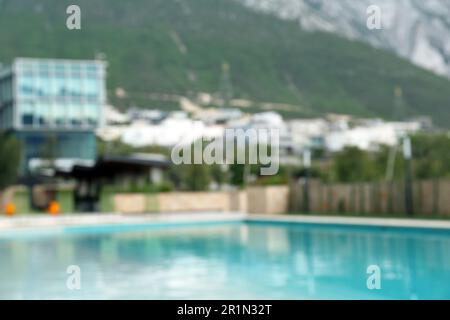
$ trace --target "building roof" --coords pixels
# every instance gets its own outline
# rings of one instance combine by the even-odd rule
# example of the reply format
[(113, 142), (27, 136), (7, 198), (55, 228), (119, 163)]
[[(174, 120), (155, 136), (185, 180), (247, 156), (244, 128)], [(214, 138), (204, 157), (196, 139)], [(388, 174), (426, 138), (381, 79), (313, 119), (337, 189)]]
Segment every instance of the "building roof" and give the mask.
[(107, 62), (103, 60), (95, 59), (68, 59), (48, 58), (44, 58), (24, 57), (16, 57), (13, 61), (13, 63), (28, 62), (52, 62), (69, 63), (67, 64), (76, 63), (83, 63), (94, 64), (98, 64), (106, 66)]
[(144, 173), (151, 168), (156, 168), (167, 169), (171, 162), (160, 156), (152, 155), (141, 155), (125, 156), (104, 156), (99, 158), (93, 166), (85, 165), (74, 165), (70, 171), (65, 171), (57, 170), (56, 175), (59, 176), (77, 178), (111, 178), (120, 175), (134, 173)]

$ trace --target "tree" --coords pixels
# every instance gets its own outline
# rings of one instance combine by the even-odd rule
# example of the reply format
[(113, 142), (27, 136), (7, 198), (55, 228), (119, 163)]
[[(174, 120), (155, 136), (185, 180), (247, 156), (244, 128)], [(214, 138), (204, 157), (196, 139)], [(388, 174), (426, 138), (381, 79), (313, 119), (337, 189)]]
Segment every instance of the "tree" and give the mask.
[(211, 180), (211, 175), (209, 166), (204, 164), (189, 164), (184, 166), (183, 170), (184, 174), (185, 187), (190, 191), (204, 191), (208, 190)]
[(217, 183), (219, 187), (226, 183), (228, 178), (227, 171), (226, 173), (227, 168), (219, 164), (214, 164), (213, 166), (212, 164), (210, 171), (212, 180)]
[[(373, 154), (373, 164), (375, 172), (376, 177), (382, 179), (387, 179), (392, 180), (403, 179), (404, 177), (406, 163), (402, 153), (401, 146), (396, 146), (397, 150), (394, 151), (392, 146), (382, 145), (384, 146), (380, 146), (379, 150)], [(391, 153), (396, 151), (395, 157), (392, 158), (393, 154)]]
[(413, 153), (415, 176), (422, 179), (438, 178), (448, 176), (450, 175), (450, 138), (446, 135), (442, 134), (434, 135), (420, 134), (412, 137)]
[[(195, 164), (194, 157), (197, 145), (195, 144), (200, 141), (196, 141), (189, 146), (185, 149), (180, 150), (180, 157), (183, 157), (184, 161), (178, 165), (173, 164), (168, 177), (172, 179), (173, 184), (179, 188), (190, 191), (204, 191), (208, 190), (212, 179), (210, 166), (203, 164)], [(184, 152), (188, 150), (190, 147), (190, 153), (186, 156), (190, 159), (184, 159)]]
[(348, 147), (336, 155), (333, 164), (333, 173), (336, 180), (340, 182), (349, 182), (368, 181), (372, 180), (376, 178), (376, 173), (375, 166), (371, 157), (369, 153), (366, 152), (355, 147)]
[(16, 182), (17, 179), (20, 160), (20, 145), (18, 141), (13, 137), (4, 133), (0, 132), (0, 191), (4, 189), (10, 185)]
[(56, 165), (57, 154), (58, 140), (55, 134), (51, 133), (49, 133), (46, 138), (41, 150), (41, 157), (46, 160), (47, 163), (43, 167), (49, 169), (54, 169)]
[(240, 164), (234, 163), (229, 166), (230, 174), (230, 183), (235, 186), (243, 186), (245, 183), (244, 178), (245, 164)]

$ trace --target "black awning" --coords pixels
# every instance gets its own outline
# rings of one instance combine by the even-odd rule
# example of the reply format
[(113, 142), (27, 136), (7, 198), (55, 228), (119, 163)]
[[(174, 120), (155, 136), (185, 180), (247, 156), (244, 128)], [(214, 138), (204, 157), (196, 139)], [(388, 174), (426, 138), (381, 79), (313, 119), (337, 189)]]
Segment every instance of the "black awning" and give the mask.
[(167, 160), (159, 157), (145, 156), (106, 156), (99, 158), (93, 166), (83, 165), (74, 165), (70, 171), (65, 171), (57, 170), (55, 175), (68, 178), (88, 178), (92, 179), (99, 178), (113, 178), (114, 176), (126, 174), (143, 174), (152, 168), (167, 169), (171, 163)]

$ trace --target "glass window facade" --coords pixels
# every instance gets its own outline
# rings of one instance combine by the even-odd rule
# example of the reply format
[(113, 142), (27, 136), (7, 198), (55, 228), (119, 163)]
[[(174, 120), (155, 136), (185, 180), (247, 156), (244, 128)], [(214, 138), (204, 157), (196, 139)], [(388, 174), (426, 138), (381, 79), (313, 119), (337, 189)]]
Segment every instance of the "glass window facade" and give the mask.
[(35, 131), (31, 132), (23, 131), (19, 131), (16, 135), (24, 147), (22, 168), (25, 169), (27, 164), (30, 159), (48, 158), (49, 149), (57, 158), (74, 159), (81, 159), (94, 160), (96, 157), (96, 139), (94, 133), (86, 132), (43, 132)]
[(13, 121), (14, 117), (13, 108), (13, 79), (11, 74), (4, 74), (0, 79), (0, 129), (9, 129), (13, 127)]
[(22, 171), (26, 169), (29, 159), (45, 157), (43, 151), (50, 135), (55, 140), (54, 153), (57, 158), (87, 159), (94, 160), (96, 156), (96, 142), (94, 130), (100, 125), (106, 100), (105, 84), (106, 72), (104, 63), (99, 61), (56, 60), (46, 59), (27, 59), (19, 58), (14, 61), (11, 68), (0, 70), (0, 128), (15, 132), (23, 146)]
[(102, 109), (105, 104), (106, 97), (105, 88), (105, 69), (103, 63), (95, 61), (35, 60), (18, 60), (14, 66), (16, 77), (16, 105), (19, 121), (19, 127), (26, 129), (32, 128), (37, 129), (57, 128), (66, 129), (87, 129), (97, 127), (100, 123), (102, 115)]

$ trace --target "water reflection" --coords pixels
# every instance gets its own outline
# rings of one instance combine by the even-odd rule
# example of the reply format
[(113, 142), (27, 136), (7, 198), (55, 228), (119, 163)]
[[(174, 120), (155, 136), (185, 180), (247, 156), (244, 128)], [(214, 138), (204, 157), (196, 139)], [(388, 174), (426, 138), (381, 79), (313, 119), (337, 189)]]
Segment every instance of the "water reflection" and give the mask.
[[(450, 234), (421, 233), (390, 230), (345, 228), (326, 228), (318, 226), (251, 224), (234, 224), (222, 226), (157, 230), (139, 232), (88, 234), (76, 234), (35, 239), (0, 240), (0, 299), (52, 299), (56, 298), (73, 299), (124, 299), (208, 299), (269, 298), (280, 299), (450, 299)], [(73, 264), (80, 265), (82, 273), (82, 291), (71, 291), (66, 288), (66, 267)], [(367, 275), (366, 270), (369, 265), (379, 265), (382, 273), (382, 290), (368, 290), (366, 286)]]

